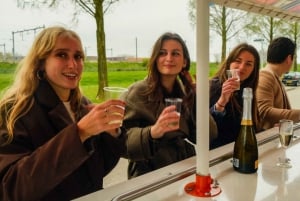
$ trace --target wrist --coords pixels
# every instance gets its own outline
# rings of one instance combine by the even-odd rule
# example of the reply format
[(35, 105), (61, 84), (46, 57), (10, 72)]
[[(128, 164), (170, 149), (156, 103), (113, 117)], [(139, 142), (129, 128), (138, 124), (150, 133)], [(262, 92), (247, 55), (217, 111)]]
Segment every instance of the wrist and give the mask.
[(159, 130), (156, 129), (155, 125), (151, 126), (149, 130), (149, 134), (152, 139), (157, 139), (162, 137), (162, 135), (161, 135)]
[(220, 103), (219, 102), (218, 100), (216, 103), (217, 106), (221, 108), (225, 108), (225, 105), (224, 105)]

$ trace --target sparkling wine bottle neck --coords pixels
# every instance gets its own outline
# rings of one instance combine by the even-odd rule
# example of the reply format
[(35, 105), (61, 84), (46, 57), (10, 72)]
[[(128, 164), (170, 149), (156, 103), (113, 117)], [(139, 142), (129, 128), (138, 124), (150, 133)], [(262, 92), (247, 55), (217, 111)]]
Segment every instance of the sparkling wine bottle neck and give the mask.
[(243, 95), (243, 109), (242, 120), (241, 125), (252, 125), (252, 98), (253, 100), (252, 89), (250, 88), (244, 88)]

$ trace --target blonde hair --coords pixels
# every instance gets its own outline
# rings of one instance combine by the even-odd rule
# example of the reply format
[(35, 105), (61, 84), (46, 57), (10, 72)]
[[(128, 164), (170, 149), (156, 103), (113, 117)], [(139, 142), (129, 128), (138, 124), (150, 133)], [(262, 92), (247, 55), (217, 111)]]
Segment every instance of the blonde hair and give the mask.
[[(13, 134), (14, 126), (17, 120), (28, 112), (32, 106), (34, 102), (33, 95), (39, 84), (40, 80), (40, 72), (44, 66), (46, 60), (55, 46), (56, 42), (59, 37), (64, 37), (75, 38), (80, 42), (82, 51), (83, 53), (83, 50), (80, 38), (74, 31), (58, 26), (54, 26), (45, 29), (38, 34), (33, 43), (28, 53), (24, 59), (19, 63), (17, 67), (14, 81), (10, 87), (5, 91), (0, 102), (0, 128), (6, 128), (8, 132), (7, 135), (9, 136), (1, 136), (6, 138), (6, 143), (10, 143), (13, 138)], [(70, 99), (72, 110), (76, 110), (79, 106), (80, 100), (82, 96), (78, 85), (76, 88), (72, 90)]]

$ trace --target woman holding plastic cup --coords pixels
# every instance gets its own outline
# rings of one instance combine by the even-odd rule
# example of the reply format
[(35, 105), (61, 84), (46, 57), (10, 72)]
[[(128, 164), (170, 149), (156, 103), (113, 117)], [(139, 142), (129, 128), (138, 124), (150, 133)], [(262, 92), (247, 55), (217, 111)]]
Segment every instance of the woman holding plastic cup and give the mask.
[(23, 201), (44, 200), (73, 200), (86, 194), (94, 192), (103, 188), (103, 179), (116, 165), (122, 154), (126, 153), (125, 141), (126, 137), (124, 129), (120, 127), (120, 123), (109, 123), (115, 120), (119, 120), (123, 118), (125, 103), (120, 100), (111, 100), (96, 104), (92, 104), (82, 93), (80, 89), (80, 81), (84, 67), (84, 52), (80, 37), (74, 31), (58, 26), (44, 28), (36, 37), (31, 48), (17, 68), (16, 77), (13, 83), (5, 92), (0, 100), (0, 173), (1, 177), (0, 188), (0, 200), (4, 201), (13, 200)]
[(243, 42), (234, 48), (226, 59), (221, 65), (218, 71), (210, 81), (210, 112), (217, 124), (218, 130), (218, 138), (213, 141), (210, 148), (215, 148), (226, 144), (235, 141), (240, 129), (240, 125), (242, 116), (243, 98), (242, 99), (243, 88), (248, 87), (253, 88), (253, 100), (252, 115), (255, 128), (258, 132), (260, 130), (257, 108), (255, 92), (258, 84), (259, 69), (260, 63), (260, 59), (258, 51), (253, 46)]
[[(186, 139), (194, 143), (196, 142), (195, 99), (195, 86), (187, 77), (190, 66), (190, 57), (184, 41), (177, 33), (165, 33), (158, 38), (154, 45), (152, 54), (148, 63), (148, 76), (143, 80), (137, 82), (130, 86), (122, 97), (126, 103), (125, 114), (123, 125), (128, 131), (127, 148), (129, 162), (128, 173), (128, 177), (131, 178), (151, 171), (195, 155), (195, 150), (193, 145), (186, 141)], [(177, 98), (177, 101), (171, 100), (171, 105), (167, 106), (168, 98)], [(175, 103), (180, 107), (180, 111), (176, 109)]]

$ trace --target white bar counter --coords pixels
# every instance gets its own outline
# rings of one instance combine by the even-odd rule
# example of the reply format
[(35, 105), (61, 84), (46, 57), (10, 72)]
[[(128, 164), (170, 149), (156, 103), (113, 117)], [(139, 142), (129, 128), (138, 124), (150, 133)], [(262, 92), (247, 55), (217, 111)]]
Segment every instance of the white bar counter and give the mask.
[(251, 174), (242, 174), (233, 170), (231, 159), (233, 148), (233, 143), (224, 146), (213, 150), (209, 152), (210, 164), (209, 172), (212, 178), (218, 181), (221, 192), (219, 195), (207, 198), (191, 196), (185, 192), (184, 188), (186, 184), (195, 181), (196, 161), (196, 157), (193, 157), (138, 177), (107, 188), (80, 198), (75, 201), (135, 200), (144, 201), (195, 201), (200, 200), (223, 201), (291, 201), (300, 200), (300, 132), (299, 125), (296, 125), (293, 141), (286, 151), (286, 156), (291, 159), (292, 167), (287, 169), (278, 167), (276, 165), (278, 157), (284, 155), (284, 150), (280, 148), (278, 134), (278, 128), (273, 128), (257, 134), (259, 149), (259, 164), (257, 173)]

